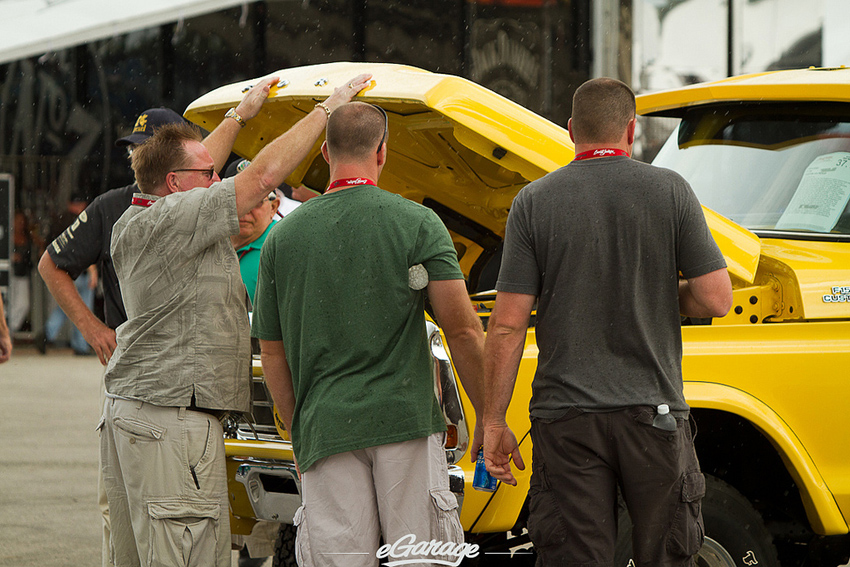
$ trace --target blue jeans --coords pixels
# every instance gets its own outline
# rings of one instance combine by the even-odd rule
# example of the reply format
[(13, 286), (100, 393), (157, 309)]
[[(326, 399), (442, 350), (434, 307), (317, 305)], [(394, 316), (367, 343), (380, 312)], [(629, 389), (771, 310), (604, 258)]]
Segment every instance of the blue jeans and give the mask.
[[(68, 319), (61, 307), (56, 306), (51, 313), (46, 322), (45, 327), (45, 337), (50, 342), (54, 342)], [(75, 286), (85, 305), (91, 310), (94, 304), (94, 290), (89, 287), (90, 276), (87, 272), (83, 272), (75, 281)], [(77, 353), (86, 353), (90, 352), (90, 348), (78, 329), (72, 323), (71, 330), (70, 346)]]

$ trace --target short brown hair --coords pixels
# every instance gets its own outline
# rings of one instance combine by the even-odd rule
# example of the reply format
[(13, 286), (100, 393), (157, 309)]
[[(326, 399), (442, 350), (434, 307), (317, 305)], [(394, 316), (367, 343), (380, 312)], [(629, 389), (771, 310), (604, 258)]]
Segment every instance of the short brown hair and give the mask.
[(131, 166), (135, 174), (136, 182), (142, 192), (151, 194), (164, 183), (168, 173), (188, 164), (191, 158), (187, 153), (184, 146), (186, 142), (194, 141), (199, 142), (203, 139), (199, 129), (191, 124), (183, 123), (181, 124), (168, 124), (158, 128), (152, 136), (133, 150), (131, 157)]
[(596, 78), (583, 83), (575, 92), (573, 100), (571, 129), (576, 143), (614, 143), (619, 141), (631, 120), (635, 117), (635, 94), (624, 82), (609, 78)]
[(326, 137), (329, 154), (335, 158), (365, 158), (376, 153), (385, 130), (384, 118), (380, 110), (369, 104), (361, 102), (351, 102), (340, 107), (332, 113), (328, 121)]

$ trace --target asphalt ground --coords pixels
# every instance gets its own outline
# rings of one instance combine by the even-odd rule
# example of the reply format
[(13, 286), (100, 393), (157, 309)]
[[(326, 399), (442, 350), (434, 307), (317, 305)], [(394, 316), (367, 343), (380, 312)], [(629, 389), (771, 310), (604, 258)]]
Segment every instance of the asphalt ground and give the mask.
[[(16, 345), (10, 361), (0, 365), (0, 567), (99, 567), (101, 563), (101, 521), (97, 501), (97, 486), (99, 439), (95, 430), (100, 416), (102, 368), (96, 357), (75, 356), (69, 349), (50, 351), (44, 356), (30, 347)], [(238, 565), (234, 551), (232, 566)]]

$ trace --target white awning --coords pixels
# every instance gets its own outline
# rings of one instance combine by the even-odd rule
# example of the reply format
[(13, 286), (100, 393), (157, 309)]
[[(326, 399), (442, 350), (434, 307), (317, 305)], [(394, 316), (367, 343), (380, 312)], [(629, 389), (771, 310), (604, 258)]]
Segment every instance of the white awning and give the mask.
[(84, 44), (93, 41), (209, 13), (243, 4), (249, 4), (254, 0), (0, 0), (0, 64)]

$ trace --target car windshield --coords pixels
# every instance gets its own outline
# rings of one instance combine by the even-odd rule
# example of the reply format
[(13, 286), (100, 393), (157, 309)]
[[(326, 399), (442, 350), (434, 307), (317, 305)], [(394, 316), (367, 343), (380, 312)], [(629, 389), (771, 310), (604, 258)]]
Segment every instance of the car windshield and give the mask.
[(688, 180), (702, 204), (757, 233), (783, 233), (791, 237), (842, 237), (850, 232), (850, 105), (821, 103), (817, 104), (763, 104), (717, 105), (692, 109), (685, 112), (678, 127), (664, 145), (653, 163), (676, 171)]

